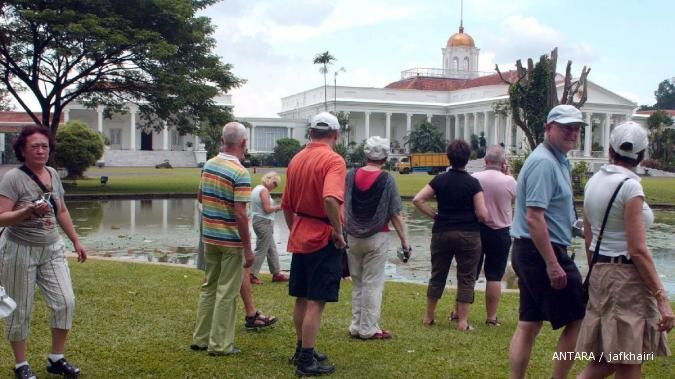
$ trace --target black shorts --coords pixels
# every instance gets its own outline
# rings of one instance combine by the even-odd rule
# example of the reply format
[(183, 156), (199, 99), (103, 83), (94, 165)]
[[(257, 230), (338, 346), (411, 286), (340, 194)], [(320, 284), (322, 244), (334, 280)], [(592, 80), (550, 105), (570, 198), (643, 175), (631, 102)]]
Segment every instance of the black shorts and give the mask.
[(484, 271), (485, 275), (487, 281), (501, 281), (505, 272), (508, 259), (509, 250), (511, 246), (510, 228), (492, 229), (489, 227), (481, 224), (480, 228), (482, 252), (477, 270), (476, 277), (480, 275), (481, 267)]
[(289, 295), (295, 297), (318, 301), (334, 302), (338, 301), (339, 290), (342, 268), (341, 255), (334, 245), (331, 240), (327, 246), (313, 253), (294, 253), (292, 257), (289, 282)]
[(558, 262), (567, 275), (567, 285), (564, 289), (556, 290), (552, 288), (546, 270), (545, 262), (530, 239), (514, 239), (512, 254), (512, 265), (518, 277), (520, 295), (519, 320), (524, 321), (549, 321), (553, 329), (557, 329), (566, 325), (573, 321), (582, 319), (585, 314), (586, 305), (583, 299), (582, 281), (580, 273), (575, 263), (567, 254), (565, 246), (553, 245)]

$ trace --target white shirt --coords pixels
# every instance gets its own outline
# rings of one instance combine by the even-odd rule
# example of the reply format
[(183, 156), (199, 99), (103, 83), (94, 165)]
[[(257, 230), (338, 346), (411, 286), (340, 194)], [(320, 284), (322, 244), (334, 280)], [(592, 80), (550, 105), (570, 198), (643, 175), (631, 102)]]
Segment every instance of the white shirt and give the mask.
[[(259, 217), (274, 221), (275, 217), (275, 212), (267, 213), (265, 212), (263, 207), (262, 202), (260, 195), (262, 190), (266, 188), (262, 185), (257, 185), (251, 192), (251, 217)], [(270, 207), (276, 206), (268, 191), (267, 196), (269, 200)]]
[[(623, 255), (630, 259), (627, 246), (624, 221), (624, 212), (625, 204), (631, 199), (638, 196), (644, 198), (644, 194), (639, 177), (632, 171), (620, 166), (610, 164), (602, 167), (586, 184), (584, 199), (584, 209), (589, 220), (593, 234), (590, 250), (594, 252), (597, 239), (608, 204), (614, 192), (619, 184), (625, 177), (631, 178), (625, 182), (617, 195), (610, 211), (600, 247), (599, 254), (607, 256), (619, 256)], [(653, 212), (645, 201), (642, 210), (645, 229), (649, 228), (652, 224), (654, 219)]]

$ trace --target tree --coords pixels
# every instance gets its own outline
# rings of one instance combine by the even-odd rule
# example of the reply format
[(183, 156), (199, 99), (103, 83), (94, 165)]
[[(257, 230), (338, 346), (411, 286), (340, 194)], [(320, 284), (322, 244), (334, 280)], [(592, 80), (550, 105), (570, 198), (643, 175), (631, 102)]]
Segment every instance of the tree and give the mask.
[(673, 157), (673, 145), (675, 142), (675, 130), (665, 128), (672, 125), (673, 125), (673, 120), (668, 113), (659, 110), (650, 115), (647, 120), (647, 125), (650, 131), (651, 136), (650, 147), (650, 158), (659, 160), (664, 164), (668, 164)]
[[(231, 65), (222, 63), (212, 51), (215, 45), (214, 28), (209, 18), (196, 16), (197, 12), (212, 4), (218, 0), (117, 1), (113, 0), (9, 0), (0, 3), (0, 80), (36, 124), (48, 127), (56, 134), (63, 108), (76, 99), (88, 106), (106, 105), (107, 117), (129, 102), (137, 105), (148, 126), (161, 130), (165, 121), (175, 124), (181, 134), (194, 132), (202, 120), (216, 112), (225, 112), (225, 108), (214, 104), (213, 97), (245, 82), (231, 73)], [(35, 97), (41, 109), (41, 118), (27, 107), (26, 95)], [(20, 92), (15, 83), (24, 84), (29, 95)]]
[(325, 52), (318, 54), (314, 57), (313, 63), (322, 65), (318, 71), (323, 74), (324, 78), (324, 106), (326, 111), (328, 110), (327, 101), (327, 81), (328, 65), (331, 65), (337, 59), (328, 52), (330, 51), (325, 51)]
[(346, 136), (346, 141), (345, 145), (346, 147), (349, 143), (349, 113), (346, 113), (342, 111), (338, 112), (334, 111), (329, 112), (334, 115), (338, 120), (338, 122), (340, 126), (340, 130), (339, 132), (341, 136), (347, 135)]
[(439, 130), (428, 121), (423, 121), (418, 127), (411, 130), (410, 134), (404, 137), (405, 143), (403, 144), (409, 146), (410, 152), (413, 153), (440, 152), (444, 152), (446, 148), (447, 142)]
[(13, 107), (12, 106), (10, 96), (7, 90), (5, 90), (0, 84), (0, 111), (11, 111)]
[(656, 98), (655, 109), (675, 109), (675, 80), (671, 79), (672, 80), (665, 80), (659, 83), (658, 87), (654, 94)]
[(100, 134), (89, 128), (84, 122), (73, 120), (68, 122), (59, 129), (56, 135), (55, 141), (56, 147), (55, 158), (56, 162), (59, 166), (67, 168), (69, 178), (80, 178), (84, 172), (88, 167), (93, 165), (102, 157), (104, 149), (104, 142)]
[(572, 61), (568, 61), (564, 81), (562, 97), (558, 101), (557, 90), (557, 47), (551, 51), (550, 56), (543, 54), (535, 65), (532, 59), (528, 59), (527, 69), (522, 66), (521, 60), (516, 61), (517, 80), (512, 82), (504, 78), (497, 64), (495, 69), (503, 82), (509, 85), (509, 105), (514, 123), (522, 130), (532, 150), (543, 140), (545, 123), (548, 112), (555, 106), (559, 104), (568, 104), (580, 109), (587, 100), (587, 77), (591, 70), (584, 65), (580, 76), (577, 80), (573, 80), (571, 72)]
[(295, 154), (297, 154), (302, 148), (299, 141), (295, 139), (291, 138), (281, 138), (277, 140), (276, 145), (273, 151), (273, 157), (276, 165), (279, 166), (286, 167)]

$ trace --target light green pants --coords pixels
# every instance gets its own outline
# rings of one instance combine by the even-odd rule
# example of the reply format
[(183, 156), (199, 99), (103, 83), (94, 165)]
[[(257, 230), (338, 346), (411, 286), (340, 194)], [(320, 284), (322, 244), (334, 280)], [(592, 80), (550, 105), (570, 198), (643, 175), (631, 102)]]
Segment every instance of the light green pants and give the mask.
[(226, 354), (232, 352), (234, 347), (236, 302), (242, 282), (243, 261), (241, 248), (230, 248), (211, 245), (205, 245), (204, 259), (206, 264), (205, 281), (201, 288), (197, 316), (197, 321), (192, 343), (199, 346), (207, 346), (209, 352)]

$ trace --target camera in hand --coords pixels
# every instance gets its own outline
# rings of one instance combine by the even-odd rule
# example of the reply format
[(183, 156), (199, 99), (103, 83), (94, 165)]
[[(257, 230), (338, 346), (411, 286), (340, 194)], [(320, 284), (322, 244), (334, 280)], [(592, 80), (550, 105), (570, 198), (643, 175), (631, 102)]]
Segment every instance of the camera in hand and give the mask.
[(578, 237), (583, 238), (584, 236), (584, 227), (583, 220), (581, 219), (577, 219), (574, 223), (572, 227), (572, 233), (574, 237)]
[(397, 256), (403, 263), (407, 263), (408, 260), (410, 256), (410, 249), (406, 249), (406, 248), (401, 247), (397, 249)]

